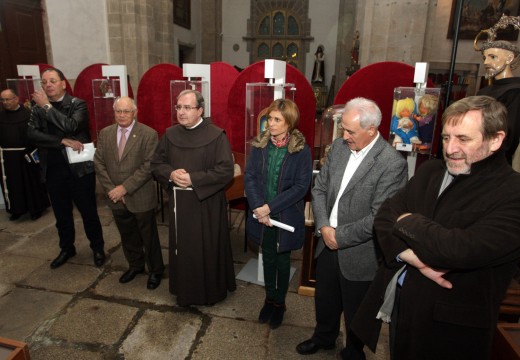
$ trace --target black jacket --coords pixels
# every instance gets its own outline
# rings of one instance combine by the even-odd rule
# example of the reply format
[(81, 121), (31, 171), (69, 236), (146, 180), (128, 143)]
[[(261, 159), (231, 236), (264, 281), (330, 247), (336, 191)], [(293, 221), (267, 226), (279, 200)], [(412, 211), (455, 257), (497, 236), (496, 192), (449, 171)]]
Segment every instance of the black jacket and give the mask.
[[(61, 143), (63, 138), (73, 139), (83, 143), (87, 143), (91, 141), (89, 130), (89, 118), (87, 106), (83, 100), (73, 97), (66, 93), (61, 106), (59, 110), (53, 107), (47, 112), (42, 108), (38, 106), (33, 106), (28, 126), (28, 138), (31, 143), (38, 148), (40, 158), (41, 172), (42, 179), (45, 183), (47, 172), (47, 157), (48, 149), (60, 149), (66, 160), (67, 158), (65, 148)], [(94, 172), (94, 165), (93, 161), (80, 162), (82, 163), (68, 164), (73, 175), (78, 178)], [(49, 132), (49, 123), (59, 130), (55, 135)]]

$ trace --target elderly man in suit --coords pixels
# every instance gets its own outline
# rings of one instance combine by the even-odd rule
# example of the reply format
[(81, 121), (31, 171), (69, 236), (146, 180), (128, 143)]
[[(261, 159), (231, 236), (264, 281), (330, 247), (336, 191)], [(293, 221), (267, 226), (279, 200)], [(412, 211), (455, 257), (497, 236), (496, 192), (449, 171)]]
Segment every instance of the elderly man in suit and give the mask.
[(315, 185), (312, 191), (312, 202), (316, 230), (321, 238), (316, 247), (316, 283), (315, 302), (317, 323), (312, 337), (296, 346), (297, 352), (303, 355), (311, 354), (321, 349), (329, 349), (334, 348), (340, 327), (341, 312), (344, 314), (347, 338), (346, 346), (341, 352), (342, 359), (366, 359), (363, 351), (364, 345), (350, 330), (350, 324), (378, 268), (378, 257), (374, 243), (373, 224), (374, 217), (381, 203), (405, 184), (407, 179), (407, 167), (405, 159), (379, 134), (378, 129), (382, 117), (380, 109), (373, 101), (362, 98), (355, 98), (346, 104), (341, 122), (344, 137), (334, 141), (327, 155), (326, 161), (315, 181)]
[(150, 169), (150, 162), (158, 142), (158, 135), (156, 131), (147, 126), (136, 121), (137, 108), (133, 100), (128, 97), (122, 97), (115, 100), (113, 107), (115, 114), (116, 123), (103, 129), (99, 134), (95, 159), (96, 172), (98, 179), (110, 201), (110, 206), (119, 231), (125, 256), (129, 264), (129, 269), (118, 279), (122, 283), (126, 283), (134, 279), (137, 274), (143, 273), (146, 263), (149, 273), (147, 288), (153, 290), (160, 285), (164, 267), (158, 233), (155, 211), (157, 204), (156, 193)]

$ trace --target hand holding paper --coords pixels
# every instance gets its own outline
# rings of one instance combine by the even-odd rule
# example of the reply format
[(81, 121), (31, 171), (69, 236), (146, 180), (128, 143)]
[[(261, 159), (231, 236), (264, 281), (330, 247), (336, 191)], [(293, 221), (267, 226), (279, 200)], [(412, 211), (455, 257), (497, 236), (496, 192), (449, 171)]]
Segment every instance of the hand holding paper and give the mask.
[(92, 143), (85, 143), (87, 144), (82, 144), (83, 146), (83, 150), (79, 153), (72, 147), (67, 146), (66, 148), (67, 156), (70, 164), (71, 163), (75, 163), (87, 161), (92, 161), (94, 157), (95, 149), (94, 144)]
[[(272, 225), (288, 231), (293, 232), (295, 231), (294, 227), (278, 221), (271, 219), (270, 220), (270, 221)], [(254, 215), (252, 216), (256, 219), (257, 218), (256, 215)]]

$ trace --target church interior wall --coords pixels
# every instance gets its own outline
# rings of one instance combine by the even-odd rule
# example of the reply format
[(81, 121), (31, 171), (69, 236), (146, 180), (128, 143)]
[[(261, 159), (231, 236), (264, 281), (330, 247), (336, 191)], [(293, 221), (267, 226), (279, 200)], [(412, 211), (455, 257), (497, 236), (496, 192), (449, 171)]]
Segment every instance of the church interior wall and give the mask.
[[(151, 67), (160, 63), (170, 63), (179, 64), (179, 45), (188, 46), (194, 49), (192, 57), (199, 64), (202, 58), (201, 31), (210, 31), (203, 8), (204, 0), (191, 0), (191, 30), (173, 24), (173, 0), (43, 0), (46, 35), (50, 63), (62, 69), (69, 79), (74, 80), (82, 69), (94, 63), (126, 64), (132, 85), (135, 90), (142, 75)], [(352, 36), (356, 29), (360, 31), (360, 65), (364, 66), (381, 61), (399, 61), (412, 65), (420, 61), (430, 62), (448, 69), (452, 50), (452, 40), (447, 38), (447, 32), (453, 0), (412, 0), (405, 2), (397, 2), (390, 0), (375, 0), (357, 1), (354, 6), (350, 0), (308, 0), (308, 17), (311, 21), (310, 30), (311, 41), (305, 53), (305, 75), (310, 80), (317, 46), (321, 44), (325, 47), (326, 86), (330, 84), (332, 75), (336, 74), (340, 85), (345, 80), (345, 64), (349, 65)], [(221, 54), (215, 54), (213, 61), (222, 61), (245, 69), (249, 64), (250, 54), (244, 37), (247, 33), (252, 1), (236, 0), (221, 0), (222, 14), (221, 23), (211, 22), (221, 40)], [(481, 54), (473, 51), (473, 40), (459, 40), (456, 64), (478, 65), (479, 75), (483, 75)]]

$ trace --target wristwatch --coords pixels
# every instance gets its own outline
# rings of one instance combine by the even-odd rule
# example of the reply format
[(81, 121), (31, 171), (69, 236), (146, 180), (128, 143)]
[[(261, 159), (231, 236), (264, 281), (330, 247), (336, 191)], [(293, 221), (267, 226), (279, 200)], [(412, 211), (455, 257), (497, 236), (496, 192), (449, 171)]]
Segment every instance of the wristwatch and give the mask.
[(48, 104), (43, 105), (42, 107), (47, 113), (52, 107), (52, 105), (48, 103)]

